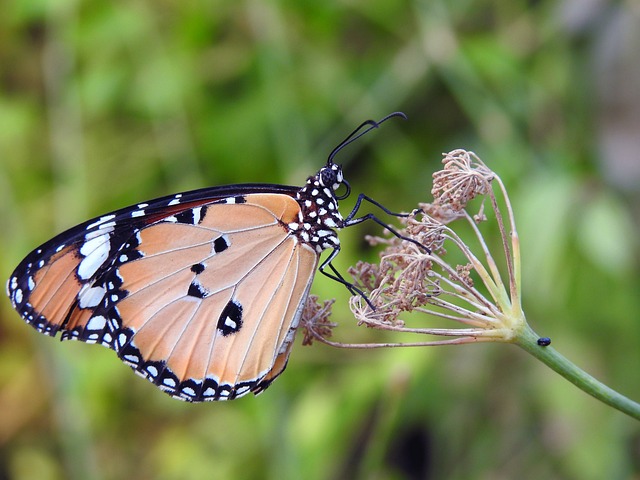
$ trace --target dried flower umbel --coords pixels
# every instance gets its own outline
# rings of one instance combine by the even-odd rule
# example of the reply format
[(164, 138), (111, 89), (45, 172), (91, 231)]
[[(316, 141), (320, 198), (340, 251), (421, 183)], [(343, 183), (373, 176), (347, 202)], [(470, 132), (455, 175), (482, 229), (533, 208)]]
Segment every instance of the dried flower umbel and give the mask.
[[(518, 283), (515, 273), (520, 269), (517, 242), (511, 209), (502, 181), (471, 152), (457, 150), (444, 155), (444, 168), (434, 174), (433, 203), (423, 205), (404, 221), (404, 228), (399, 232), (403, 237), (412, 239), (427, 247), (428, 251), (411, 242), (395, 236), (367, 238), (372, 245), (385, 245), (377, 265), (361, 262), (350, 269), (355, 285), (367, 295), (368, 302), (361, 296), (352, 297), (350, 303), (351, 310), (360, 324), (379, 329), (449, 337), (443, 339), (397, 344), (393, 345), (431, 345), (465, 343), (484, 341), (512, 341), (515, 331), (524, 321), (524, 315), (520, 307)], [(508, 261), (509, 290), (505, 290), (500, 273), (475, 222), (487, 218), (481, 213), (472, 217), (466, 210), (468, 203), (478, 196), (489, 197), (498, 221)], [(400, 316), (413, 312), (425, 314), (456, 322), (458, 326), (451, 328), (412, 328)], [(468, 246), (449, 225), (455, 221), (466, 221), (471, 225), (483, 252), (488, 268), (476, 257)], [(506, 200), (511, 234), (510, 241), (492, 187), (492, 182), (497, 182)], [(445, 259), (448, 255), (447, 249), (455, 249), (463, 254), (464, 264), (450, 265)], [(474, 276), (480, 279), (490, 297), (475, 286)], [(312, 321), (308, 326), (319, 337), (323, 337)], [(345, 346), (392, 346), (389, 343)]]
[[(371, 245), (385, 245), (378, 264), (360, 262), (349, 270), (356, 287), (366, 295), (351, 297), (350, 308), (359, 324), (382, 330), (432, 336), (428, 339), (411, 342), (370, 343), (358, 344), (337, 342), (327, 339), (335, 325), (328, 320), (329, 304), (306, 307), (313, 315), (303, 315), (302, 327), (305, 331), (305, 342), (310, 343), (312, 338), (337, 347), (360, 348), (445, 345), (493, 341), (517, 344), (593, 396), (640, 420), (640, 405), (613, 391), (578, 368), (549, 346), (550, 339), (536, 335), (527, 323), (521, 304), (521, 270), (520, 249), (514, 215), (506, 189), (499, 176), (489, 169), (473, 152), (455, 150), (444, 155), (443, 169), (433, 174), (433, 203), (424, 204), (405, 220), (399, 236), (369, 237)], [(480, 223), (495, 221), (501, 240), (502, 272), (481, 232)], [(472, 233), (473, 242), (465, 242), (454, 228), (465, 222)], [(450, 326), (436, 328), (423, 325), (431, 319), (439, 319)], [(470, 201), (478, 205), (475, 214), (469, 213)], [(491, 215), (485, 215), (485, 203), (490, 205)], [(421, 249), (414, 241), (425, 247)]]

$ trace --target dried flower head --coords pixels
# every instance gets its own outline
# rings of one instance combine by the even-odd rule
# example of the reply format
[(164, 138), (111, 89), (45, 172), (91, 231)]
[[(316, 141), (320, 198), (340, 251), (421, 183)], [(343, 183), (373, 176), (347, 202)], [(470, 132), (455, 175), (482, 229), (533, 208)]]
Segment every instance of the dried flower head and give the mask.
[(433, 174), (433, 187), (431, 192), (434, 197), (434, 203), (441, 205), (449, 205), (455, 212), (465, 209), (469, 201), (479, 195), (486, 195), (490, 189), (490, 184), (495, 175), (473, 152), (457, 149), (444, 155), (443, 163), (445, 168)]
[(318, 295), (309, 295), (303, 308), (300, 327), (303, 332), (303, 345), (311, 345), (314, 339), (329, 339), (332, 335), (332, 331), (338, 324), (328, 321), (331, 314), (332, 305), (336, 300), (327, 300), (320, 304)]

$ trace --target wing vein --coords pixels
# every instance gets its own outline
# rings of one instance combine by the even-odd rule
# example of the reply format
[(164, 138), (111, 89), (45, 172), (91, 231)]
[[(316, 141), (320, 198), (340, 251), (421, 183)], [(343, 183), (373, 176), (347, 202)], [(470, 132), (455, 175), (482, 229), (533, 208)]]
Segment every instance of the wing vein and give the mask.
[[(285, 268), (281, 277), (276, 287), (273, 289), (269, 299), (259, 317), (252, 335), (246, 346), (245, 353), (235, 380), (237, 382), (241, 370), (246, 362), (248, 355), (251, 350), (261, 323), (264, 319), (272, 304), (278, 290), (282, 287), (297, 250), (297, 246), (294, 246), (289, 257), (287, 264), (287, 268)], [(272, 368), (281, 345), (279, 342), (275, 347), (274, 354), (270, 367)], [(281, 318), (277, 338), (280, 338), (284, 324)], [(294, 287), (297, 279), (298, 271), (297, 264), (296, 267), (296, 272), (294, 280)], [(292, 287), (287, 305), (289, 305), (293, 291)]]

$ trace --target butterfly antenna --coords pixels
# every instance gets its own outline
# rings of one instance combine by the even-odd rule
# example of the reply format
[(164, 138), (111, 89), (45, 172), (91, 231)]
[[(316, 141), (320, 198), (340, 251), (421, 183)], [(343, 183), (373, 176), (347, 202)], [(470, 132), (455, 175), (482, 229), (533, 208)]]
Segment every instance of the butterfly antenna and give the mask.
[[(393, 112), (377, 122), (373, 120), (368, 120), (364, 122), (359, 126), (341, 142), (338, 146), (333, 149), (328, 158), (327, 164), (329, 165), (333, 163), (334, 157), (345, 147), (358, 139), (373, 129), (378, 127), (383, 123), (391, 118), (398, 117), (402, 118), (406, 120), (407, 116), (401, 112)], [(364, 127), (370, 127), (365, 130), (361, 131)]]

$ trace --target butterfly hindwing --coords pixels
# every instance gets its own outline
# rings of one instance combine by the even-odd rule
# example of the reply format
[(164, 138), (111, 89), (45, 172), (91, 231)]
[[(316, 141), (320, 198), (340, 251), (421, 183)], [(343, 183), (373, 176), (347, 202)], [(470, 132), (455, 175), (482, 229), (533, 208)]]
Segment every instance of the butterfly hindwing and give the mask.
[[(125, 345), (116, 345), (120, 356), (142, 374), (170, 393), (191, 400), (215, 399), (238, 396), (261, 386), (263, 378), (271, 372), (281, 351), (288, 350), (300, 313), (300, 306), (310, 286), (317, 262), (317, 253), (291, 236), (281, 222), (288, 223), (287, 215), (297, 215), (297, 203), (288, 196), (246, 195), (246, 203), (234, 205), (232, 215), (222, 215), (223, 205), (210, 205), (201, 223), (197, 225), (163, 222), (148, 227), (140, 232), (142, 257), (118, 269), (128, 295), (110, 312), (131, 319)], [(190, 241), (188, 250), (184, 248), (184, 238), (208, 236), (209, 242)], [(164, 237), (172, 238), (171, 242), (153, 241)], [(151, 283), (149, 277), (163, 271)], [(256, 219), (248, 226), (247, 218)]]

